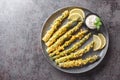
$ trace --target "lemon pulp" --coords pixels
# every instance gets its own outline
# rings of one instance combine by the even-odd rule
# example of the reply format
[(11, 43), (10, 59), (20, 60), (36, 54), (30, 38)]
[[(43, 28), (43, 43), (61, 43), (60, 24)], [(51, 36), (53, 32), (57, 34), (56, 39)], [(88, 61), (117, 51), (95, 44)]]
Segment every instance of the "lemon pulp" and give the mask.
[(102, 42), (99, 36), (95, 35), (93, 35), (94, 46), (93, 49), (95, 51), (99, 50), (101, 48)]

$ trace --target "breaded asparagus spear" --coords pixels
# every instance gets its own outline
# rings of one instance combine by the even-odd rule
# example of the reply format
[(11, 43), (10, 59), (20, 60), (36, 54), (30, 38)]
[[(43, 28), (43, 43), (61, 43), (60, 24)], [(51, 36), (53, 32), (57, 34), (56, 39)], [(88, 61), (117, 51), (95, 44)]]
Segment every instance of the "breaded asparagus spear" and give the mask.
[[(75, 21), (70, 21), (68, 22), (55, 32), (46, 44), (48, 47), (52, 45), (59, 37), (65, 33), (66, 33), (67, 30), (71, 27), (74, 22)], [(48, 49), (47, 51), (48, 53), (52, 51)]]
[(60, 26), (63, 20), (68, 17), (69, 13), (67, 9), (66, 11), (63, 12), (62, 15), (57, 18), (52, 24), (50, 30), (48, 30), (46, 34), (44, 36), (42, 40), (45, 42), (47, 42), (56, 30), (57, 30), (58, 26)]
[(65, 42), (62, 46), (58, 47), (59, 48), (52, 53), (48, 55), (51, 57), (59, 53), (59, 51), (63, 51), (65, 47), (66, 48), (68, 46), (77, 39), (79, 38), (80, 40), (84, 35), (84, 34), (88, 32), (88, 30), (79, 30), (81, 31), (77, 33), (77, 34), (72, 36), (69, 40)]
[(88, 58), (84, 59), (73, 60), (61, 63), (60, 62), (58, 66), (62, 68), (70, 68), (77, 67), (81, 67), (88, 64), (93, 63), (99, 59), (100, 57), (97, 55), (93, 55), (95, 56), (89, 56)]
[(86, 46), (82, 49), (81, 49), (74, 53), (71, 53), (71, 54), (60, 58), (55, 60), (55, 61), (57, 64), (63, 62), (73, 59), (78, 58), (82, 56), (86, 53), (90, 51), (91, 47), (92, 49), (93, 47), (94, 42), (93, 41), (91, 42)]
[(52, 60), (57, 59), (66, 55), (68, 55), (72, 52), (76, 50), (81, 46), (82, 46), (83, 43), (88, 40), (91, 34), (90, 32), (89, 34), (88, 34), (82, 39), (78, 42), (76, 43), (70, 48), (62, 52), (61, 52), (57, 55), (51, 58), (54, 59)]
[(76, 26), (71, 29), (62, 36), (51, 46), (47, 48), (48, 53), (50, 50), (51, 52), (57, 49), (60, 45), (64, 43), (65, 40), (70, 38), (74, 32), (75, 32), (81, 27), (82, 23), (83, 22), (79, 22)]

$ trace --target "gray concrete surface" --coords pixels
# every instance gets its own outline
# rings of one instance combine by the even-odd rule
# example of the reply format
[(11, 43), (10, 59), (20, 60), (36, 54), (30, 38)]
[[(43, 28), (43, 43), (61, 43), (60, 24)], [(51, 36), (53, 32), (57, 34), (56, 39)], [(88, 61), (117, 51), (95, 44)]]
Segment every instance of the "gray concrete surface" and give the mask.
[[(120, 0), (0, 0), (0, 80), (119, 80), (120, 78)], [(40, 33), (43, 23), (46, 19), (49, 16), (56, 10), (63, 7), (67, 7), (65, 6), (80, 6), (89, 9), (94, 12), (101, 16), (103, 20), (106, 27), (108, 27), (110, 36), (110, 42), (109, 49), (105, 58), (101, 64), (93, 70), (85, 74), (76, 74), (76, 75), (64, 73), (53, 68), (46, 60), (42, 54), (41, 49), (39, 43)]]

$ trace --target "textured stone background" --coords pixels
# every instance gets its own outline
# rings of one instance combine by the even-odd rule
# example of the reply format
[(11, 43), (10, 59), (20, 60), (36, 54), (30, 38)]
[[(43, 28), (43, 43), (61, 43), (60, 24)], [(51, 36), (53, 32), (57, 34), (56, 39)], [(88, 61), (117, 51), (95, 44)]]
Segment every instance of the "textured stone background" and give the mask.
[[(119, 80), (120, 78), (120, 26), (120, 0), (0, 0), (0, 80)], [(43, 23), (46, 19), (49, 16), (56, 10), (63, 7), (67, 7), (65, 6), (80, 6), (89, 9), (94, 12), (95, 12), (101, 16), (104, 22), (105, 26), (109, 28), (110, 40), (110, 42), (109, 49), (105, 58), (101, 64), (93, 70), (83, 75), (79, 74), (76, 75), (64, 73), (55, 69), (49, 64), (48, 63), (42, 54), (41, 49), (39, 43), (40, 33)]]

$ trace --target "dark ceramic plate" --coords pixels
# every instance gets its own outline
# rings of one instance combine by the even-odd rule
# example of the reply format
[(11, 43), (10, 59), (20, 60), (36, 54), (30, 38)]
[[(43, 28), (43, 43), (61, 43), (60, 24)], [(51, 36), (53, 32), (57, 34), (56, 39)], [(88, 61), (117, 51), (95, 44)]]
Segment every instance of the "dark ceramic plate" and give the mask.
[[(88, 56), (91, 55), (97, 54), (98, 55), (101, 57), (99, 60), (94, 63), (87, 65), (83, 67), (74, 68), (66, 69), (61, 68), (56, 65), (55, 62), (50, 59), (47, 52), (46, 51), (46, 46), (42, 40), (42, 38), (45, 34), (46, 32), (50, 27), (50, 25), (54, 20), (55, 19), (60, 15), (61, 15), (62, 12), (66, 10), (70, 10), (74, 8), (80, 8), (82, 7), (68, 7), (58, 10), (51, 15), (45, 22), (42, 28), (41, 35), (41, 40), (40, 41), (43, 53), (48, 62), (53, 66), (59, 70), (60, 70), (67, 73), (83, 73), (88, 71), (96, 67), (103, 59), (108, 49), (109, 39), (109, 37), (107, 29), (104, 25), (102, 25), (99, 31), (91, 30), (89, 31), (93, 34), (96, 34), (100, 32), (101, 33), (103, 33), (106, 38), (107, 42), (106, 47), (105, 45), (104, 49), (100, 50), (101, 51), (97, 51), (95, 52), (91, 51), (84, 55), (83, 58)], [(84, 8), (81, 8), (84, 10), (86, 16), (88, 16), (90, 14), (96, 14)], [(83, 47), (91, 41), (91, 39), (90, 39), (81, 47)], [(81, 27), (86, 28), (88, 28), (84, 25)]]

